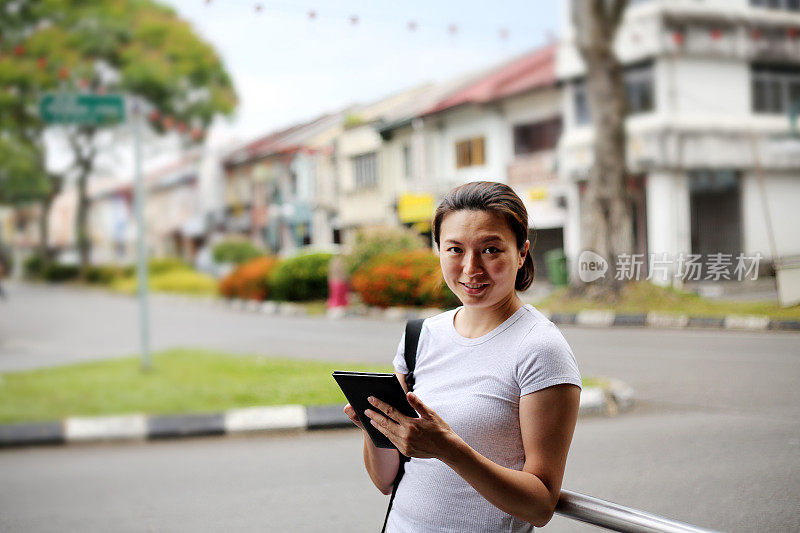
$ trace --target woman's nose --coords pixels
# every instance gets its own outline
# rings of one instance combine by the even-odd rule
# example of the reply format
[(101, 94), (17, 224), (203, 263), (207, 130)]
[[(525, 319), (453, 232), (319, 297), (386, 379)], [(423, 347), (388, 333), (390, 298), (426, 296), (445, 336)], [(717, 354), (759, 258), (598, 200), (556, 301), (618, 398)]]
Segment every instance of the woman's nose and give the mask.
[(469, 276), (473, 276), (479, 274), (483, 272), (482, 265), (480, 259), (480, 254), (468, 253), (465, 256), (465, 262), (463, 270), (465, 274)]

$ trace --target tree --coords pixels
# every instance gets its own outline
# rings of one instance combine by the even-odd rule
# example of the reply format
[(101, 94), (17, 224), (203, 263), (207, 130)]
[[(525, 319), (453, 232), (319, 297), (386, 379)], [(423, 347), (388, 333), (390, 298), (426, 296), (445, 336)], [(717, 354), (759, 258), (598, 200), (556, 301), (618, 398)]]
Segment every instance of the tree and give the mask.
[[(5, 3), (2, 18), (16, 22), (13, 26), (7, 22), (0, 24), (0, 30), (7, 31), (0, 43), (0, 86), (9, 87), (10, 98), (0, 98), (0, 112), (13, 108), (12, 120), (0, 121), (1, 135), (24, 130), (27, 138), (43, 153), (43, 133), (46, 128), (38, 117), (37, 101), (45, 91), (122, 92), (139, 99), (148, 111), (149, 125), (158, 132), (176, 131), (189, 142), (201, 142), (205, 130), (216, 114), (230, 114), (238, 101), (231, 80), (215, 51), (195, 34), (189, 24), (179, 19), (173, 10), (152, 0), (117, 0), (113, 2), (87, 2), (79, 0), (18, 0)], [(87, 232), (88, 197), (87, 183), (95, 168), (108, 128), (92, 125), (62, 127), (73, 158), (70, 178), (75, 180), (78, 192), (76, 236), (82, 271), (89, 263), (90, 243)]]
[[(620, 253), (632, 253), (633, 241), (632, 205), (626, 187), (626, 143), (625, 126), (626, 102), (621, 68), (614, 51), (614, 40), (628, 0), (578, 0), (572, 3), (576, 46), (585, 63), (588, 99), (594, 125), (594, 164), (589, 173), (582, 214), (582, 227), (585, 247), (603, 256), (613, 265)], [(597, 296), (618, 295), (621, 285), (611, 274), (585, 288)]]

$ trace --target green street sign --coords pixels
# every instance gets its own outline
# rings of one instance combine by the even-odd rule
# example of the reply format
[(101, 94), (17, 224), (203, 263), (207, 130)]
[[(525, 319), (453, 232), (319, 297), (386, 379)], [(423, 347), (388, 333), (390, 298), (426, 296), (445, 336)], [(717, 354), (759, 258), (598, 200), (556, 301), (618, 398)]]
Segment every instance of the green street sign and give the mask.
[(124, 121), (125, 115), (124, 97), (120, 95), (109, 94), (103, 95), (68, 93), (47, 93), (40, 99), (39, 108), (42, 120), (47, 123), (77, 124), (88, 125), (107, 125)]

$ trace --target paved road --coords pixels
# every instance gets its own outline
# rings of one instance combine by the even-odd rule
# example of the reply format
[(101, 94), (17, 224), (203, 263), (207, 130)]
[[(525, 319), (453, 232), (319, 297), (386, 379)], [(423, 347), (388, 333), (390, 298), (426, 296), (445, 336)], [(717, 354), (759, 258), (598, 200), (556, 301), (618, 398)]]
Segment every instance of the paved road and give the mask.
[[(387, 500), (373, 488), (361, 464), (361, 439), (356, 431), (343, 430), (278, 436), (234, 437), (165, 442), (17, 450), (0, 452), (0, 530), (5, 532), (94, 531), (143, 532), (208, 531), (377, 532)], [(796, 426), (767, 418), (693, 410), (632, 413), (612, 419), (584, 418), (579, 421), (567, 468), (564, 487), (689, 522), (726, 531), (800, 531), (797, 495), (800, 491), (800, 446)], [(544, 531), (574, 532), (596, 529), (557, 516)]]
[[(564, 328), (584, 375), (606, 375), (621, 378), (636, 388), (639, 404), (633, 412), (614, 419), (580, 419), (564, 487), (691, 522), (725, 530), (800, 531), (796, 494), (800, 493), (800, 334)], [(360, 465), (360, 442), (356, 432), (338, 432), (9, 451), (0, 452), (0, 531), (88, 530), (156, 531), (232, 529), (246, 531), (373, 531), (381, 518), (384, 499), (372, 489)], [(158, 298), (153, 302), (155, 347), (202, 346), (245, 352), (346, 360), (387, 361), (394, 351), (403, 324), (394, 322), (252, 315)], [(9, 302), (0, 302), (0, 370), (46, 366), (84, 359), (130, 354), (136, 351), (136, 308), (133, 299), (64, 288), (14, 286)], [(556, 517), (548, 531), (580, 531), (586, 528)], [(362, 503), (371, 510), (361, 521), (353, 518)]]

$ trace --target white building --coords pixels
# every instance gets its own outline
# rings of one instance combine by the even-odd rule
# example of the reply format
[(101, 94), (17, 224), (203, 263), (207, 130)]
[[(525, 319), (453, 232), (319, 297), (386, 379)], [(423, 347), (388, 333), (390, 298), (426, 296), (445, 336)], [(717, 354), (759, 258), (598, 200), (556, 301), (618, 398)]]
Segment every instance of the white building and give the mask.
[[(789, 107), (800, 100), (800, 14), (797, 2), (782, 0), (646, 0), (630, 3), (616, 40), (616, 51), (624, 67), (629, 116), (626, 122), (628, 137), (628, 166), (634, 176), (631, 187), (635, 202), (637, 252), (668, 255), (720, 253), (751, 256), (758, 253), (768, 259), (800, 254), (800, 210), (796, 208), (800, 194), (800, 149), (779, 148), (776, 138), (789, 136)], [(564, 131), (559, 151), (559, 173), (572, 184), (569, 202), (570, 226), (579, 231), (580, 187), (592, 162), (593, 130), (585, 92), (584, 67), (574, 44), (569, 1), (562, 2), (561, 40), (556, 71), (564, 86)], [(566, 241), (568, 256), (573, 263), (582, 249), (580, 236)], [(660, 281), (675, 280), (674, 269)]]

